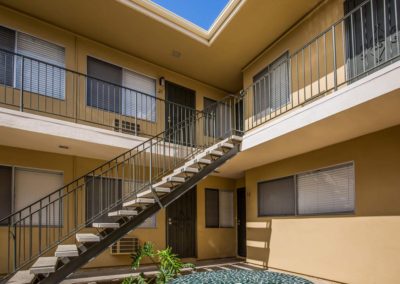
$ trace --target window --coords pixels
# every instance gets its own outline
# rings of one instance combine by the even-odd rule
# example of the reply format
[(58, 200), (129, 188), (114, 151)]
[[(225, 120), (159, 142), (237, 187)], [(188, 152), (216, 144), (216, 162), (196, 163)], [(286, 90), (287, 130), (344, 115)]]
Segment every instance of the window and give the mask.
[(87, 57), (87, 72), (89, 77), (87, 83), (87, 105), (100, 109), (128, 116), (150, 121), (156, 121), (156, 81), (153, 79), (122, 68), (118, 66), (91, 57)]
[(230, 130), (232, 129), (231, 120), (232, 119), (230, 105), (219, 102), (217, 105), (216, 101), (208, 98), (204, 98), (204, 108), (207, 115), (205, 121), (204, 130), (204, 134), (211, 137), (223, 138), (230, 134)]
[(123, 93), (122, 104), (122, 114), (129, 116), (136, 117), (140, 119), (151, 121), (156, 121), (156, 80), (128, 70), (123, 69), (123, 86), (130, 89), (124, 89)]
[[(6, 51), (0, 51), (0, 83), (21, 88), (26, 91), (59, 99), (65, 99), (65, 70), (63, 69), (65, 65), (65, 49), (57, 45), (24, 33), (18, 32), (4, 27), (0, 27), (0, 47)], [(15, 56), (14, 52), (24, 56)]]
[[(86, 179), (86, 220), (95, 221), (91, 219), (93, 218), (109, 207), (114, 205), (121, 200), (122, 196), (122, 181), (119, 179), (100, 177), (91, 177)], [(96, 222), (105, 222), (109, 221), (107, 214), (104, 214), (95, 219)], [(115, 210), (119, 210), (116, 207)]]
[(258, 208), (259, 216), (275, 216), (298, 215), (328, 214), (343, 213), (350, 213), (354, 212), (355, 194), (354, 167), (353, 162), (319, 170), (317, 170), (275, 180), (264, 182), (258, 184)]
[(358, 79), (358, 76), (385, 61), (399, 55), (398, 45), (399, 37), (399, 31), (398, 20), (400, 17), (400, 0), (384, 0), (386, 1), (376, 0), (367, 1), (359, 0), (348, 0), (344, 1), (344, 14), (352, 13), (345, 18), (345, 36), (346, 46), (347, 68), (346, 76), (350, 79)]
[[(2, 166), (0, 166), (0, 219), (2, 219), (8, 216), (12, 213), (12, 167)], [(9, 223), (7, 222), (3, 222), (5, 223), (0, 223), (0, 225), (6, 225)]]
[[(22, 168), (16, 167), (14, 170), (14, 205), (15, 211), (20, 210), (60, 188), (64, 185), (64, 178), (62, 173), (50, 171), (34, 169)], [(42, 201), (42, 209), (40, 210), (39, 204), (33, 205), (31, 212), (38, 212), (32, 216), (32, 225), (39, 225), (60, 226), (62, 223), (62, 205), (60, 200), (55, 199), (59, 197), (55, 195), (51, 196), (50, 200), (46, 199)], [(27, 217), (22, 225), (29, 225), (30, 220)], [(41, 221), (38, 217), (41, 216)], [(34, 192), (34, 194), (28, 194)], [(22, 216), (23, 219), (26, 216)]]
[(206, 222), (206, 228), (230, 228), (234, 226), (233, 196), (233, 191), (228, 191), (213, 189), (205, 189), (205, 200)]
[(254, 108), (254, 113), (258, 119), (286, 105), (290, 101), (289, 92), (289, 70), (288, 65), (289, 53), (287, 52), (268, 66), (253, 78), (254, 86), (253, 85), (254, 95), (254, 100), (253, 104)]
[(294, 177), (293, 176), (260, 183), (258, 186), (258, 216), (276, 216), (295, 215), (295, 188)]
[(349, 164), (320, 170), (297, 175), (298, 202), (298, 214), (302, 215), (332, 213), (348, 213), (354, 211), (355, 194), (354, 189), (354, 169), (353, 164)]

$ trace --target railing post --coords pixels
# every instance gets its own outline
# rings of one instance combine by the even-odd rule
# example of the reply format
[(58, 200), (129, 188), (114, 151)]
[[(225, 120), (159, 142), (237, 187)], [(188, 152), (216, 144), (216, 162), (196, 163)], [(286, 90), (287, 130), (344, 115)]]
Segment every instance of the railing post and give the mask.
[(336, 50), (336, 40), (335, 29), (335, 25), (333, 25), (332, 27), (332, 31), (333, 49), (333, 62), (334, 84), (334, 89), (336, 92), (337, 88), (337, 67)]
[(24, 106), (23, 107), (24, 103), (24, 56), (22, 56), (22, 63), (21, 80), (21, 85), (20, 102), (20, 111), (23, 112)]

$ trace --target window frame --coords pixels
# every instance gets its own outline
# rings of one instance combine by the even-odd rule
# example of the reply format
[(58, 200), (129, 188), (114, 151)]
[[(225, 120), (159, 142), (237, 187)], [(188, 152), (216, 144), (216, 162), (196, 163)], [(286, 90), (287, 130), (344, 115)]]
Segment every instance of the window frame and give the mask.
[[(56, 100), (62, 101), (66, 101), (67, 91), (67, 80), (65, 64), (66, 56), (66, 46), (57, 42), (52, 41), (30, 33), (5, 25), (1, 24), (0, 27), (2, 27), (14, 31), (14, 50), (12, 51), (13, 55), (12, 78), (12, 85), (5, 84), (3, 85), (16, 89), (20, 89), (26, 92), (40, 96)], [(64, 79), (63, 90), (60, 90), (64, 97), (57, 97), (44, 94), (27, 89), (26, 91), (23, 85), (19, 86), (18, 83), (17, 70), (21, 64), (24, 64), (24, 57), (32, 62), (44, 63), (47, 66), (51, 66), (60, 70), (63, 75)], [(31, 37), (62, 48), (64, 52), (64, 60), (62, 66), (43, 60), (37, 59), (30, 56), (25, 55), (18, 52), (18, 38), (19, 34), (24, 34)], [(20, 74), (20, 76), (24, 76), (24, 74)]]
[[(319, 168), (295, 173), (296, 174), (275, 178), (266, 180), (258, 181), (257, 184), (257, 217), (283, 217), (281, 218), (290, 217), (305, 217), (328, 216), (354, 216), (357, 211), (356, 203), (357, 198), (355, 166), (356, 166), (355, 162), (353, 160), (345, 162)], [(348, 166), (349, 165), (353, 166), (354, 194), (354, 202), (352, 211), (338, 212), (330, 212), (307, 214), (299, 214), (298, 211), (299, 206), (298, 201), (298, 184), (297, 179), (299, 175), (304, 174), (323, 171), (327, 171), (331, 169), (335, 169), (335, 168)], [(259, 186), (260, 184), (268, 182), (285, 178), (289, 177), (293, 177), (294, 181), (294, 185), (295, 197), (294, 201), (295, 203), (295, 213), (292, 215), (285, 215), (279, 214), (275, 215), (260, 215), (260, 209), (259, 205), (261, 201), (259, 197)]]
[[(108, 60), (106, 60), (95, 55), (87, 52), (86, 57), (86, 77), (87, 75), (86, 83), (90, 80), (95, 80), (108, 84), (113, 85), (120, 88), (120, 92), (119, 96), (120, 100), (120, 106), (119, 104), (120, 111), (118, 112), (101, 108), (98, 108), (102, 111), (109, 112), (122, 117), (133, 118), (138, 120), (152, 123), (156, 123), (157, 119), (157, 107), (158, 95), (157, 97), (158, 89), (157, 84), (158, 80), (156, 77), (148, 75), (126, 67), (120, 65)], [(150, 119), (139, 116), (132, 115), (123, 113), (123, 105), (124, 93), (125, 91), (134, 92), (142, 96), (148, 97), (154, 104), (154, 114), (150, 118)], [(121, 81), (119, 84), (113, 83), (88, 74), (88, 62), (89, 58), (117, 67), (121, 69)], [(146, 77), (155, 81), (155, 91), (154, 96), (123, 85), (124, 77), (124, 72), (128, 72), (136, 74), (140, 76)], [(88, 102), (88, 93), (86, 93), (85, 101), (86, 107), (96, 108), (96, 106), (90, 105)], [(88, 87), (86, 85), (86, 92), (87, 92)]]
[[(205, 203), (204, 209), (205, 207), (205, 228), (212, 229), (230, 229), (235, 228), (235, 200), (234, 191), (226, 189), (223, 189), (209, 188), (208, 187), (204, 189), (205, 198), (204, 205)], [(219, 214), (220, 210), (220, 193), (221, 191), (228, 192), (232, 193), (232, 205), (233, 211), (232, 209), (233, 226), (221, 226), (221, 219), (220, 221), (221, 215)], [(219, 193), (218, 194), (217, 210), (216, 211), (218, 215), (218, 225), (216, 226), (211, 226), (207, 225), (207, 201), (206, 197), (207, 191), (211, 191)]]

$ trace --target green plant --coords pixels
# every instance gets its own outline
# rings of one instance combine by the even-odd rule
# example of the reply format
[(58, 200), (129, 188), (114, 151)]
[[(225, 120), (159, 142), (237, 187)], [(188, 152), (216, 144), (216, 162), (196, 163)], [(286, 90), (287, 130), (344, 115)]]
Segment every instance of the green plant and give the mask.
[(142, 273), (137, 276), (132, 276), (124, 279), (123, 284), (151, 284), (149, 283), (163, 284), (167, 283), (177, 276), (179, 276), (183, 268), (194, 268), (194, 265), (190, 263), (184, 263), (176, 256), (178, 255), (172, 253), (172, 249), (169, 247), (163, 250), (155, 250), (153, 244), (147, 241), (142, 247), (141, 246), (133, 256), (132, 254), (132, 262), (131, 266), (134, 271), (139, 268), (142, 261), (144, 257), (148, 257), (152, 263), (156, 265), (158, 269), (158, 272), (155, 278), (146, 278), (143, 273)]

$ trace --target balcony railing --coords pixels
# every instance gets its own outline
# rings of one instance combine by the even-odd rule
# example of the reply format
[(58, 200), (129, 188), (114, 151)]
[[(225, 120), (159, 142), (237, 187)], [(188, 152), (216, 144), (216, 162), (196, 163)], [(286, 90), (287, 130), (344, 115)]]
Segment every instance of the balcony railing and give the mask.
[(133, 89), (121, 86), (46, 62), (5, 50), (0, 48), (0, 106), (6, 107), (18, 110), (65, 120), (72, 122), (94, 126), (129, 134), (144, 136), (154, 136), (168, 128), (172, 128), (178, 121), (172, 117), (177, 114), (183, 120), (194, 114), (194, 109), (158, 98)]
[(250, 86), (243, 90), (243, 104), (244, 130), (250, 130), (280, 115), (332, 92), (378, 70), (382, 67), (398, 60), (400, 52), (399, 32), (400, 20), (400, 8), (397, 0), (368, 0), (349, 12), (341, 19), (289, 56), (284, 56), (269, 66), (269, 69)]

